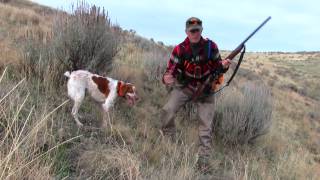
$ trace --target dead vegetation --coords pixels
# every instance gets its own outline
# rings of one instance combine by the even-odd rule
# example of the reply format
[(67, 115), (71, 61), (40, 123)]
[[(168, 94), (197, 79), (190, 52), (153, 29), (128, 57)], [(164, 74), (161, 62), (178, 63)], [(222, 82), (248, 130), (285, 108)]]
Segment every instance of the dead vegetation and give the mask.
[[(196, 110), (190, 105), (180, 111), (176, 119), (178, 130), (178, 138), (176, 143), (171, 143), (162, 138), (158, 130), (159, 122), (159, 110), (167, 99), (167, 92), (160, 81), (169, 54), (172, 49), (135, 35), (134, 31), (122, 31), (120, 27), (115, 27), (117, 37), (107, 35), (106, 38), (119, 38), (119, 50), (111, 52), (112, 68), (106, 75), (122, 80), (130, 81), (137, 85), (141, 101), (132, 110), (119, 100), (110, 115), (113, 128), (100, 129), (99, 120), (101, 118), (94, 102), (86, 101), (81, 110), (85, 127), (77, 130), (70, 114), (71, 105), (67, 100), (65, 84), (62, 74), (66, 68), (57, 57), (64, 57), (63, 62), (67, 62), (71, 52), (77, 48), (55, 55), (61, 44), (51, 44), (57, 37), (50, 27), (54, 24), (52, 11), (26, 1), (16, 1), (0, 4), (0, 36), (3, 40), (0, 44), (7, 51), (0, 51), (6, 56), (0, 56), (0, 144), (0, 179), (13, 179), (30, 178), (43, 179), (54, 178), (61, 179), (65, 178), (76, 179), (80, 177), (96, 179), (303, 179), (314, 179), (319, 176), (319, 134), (320, 122), (318, 112), (319, 106), (317, 86), (317, 60), (320, 56), (316, 53), (246, 53), (244, 63), (235, 79), (217, 101), (215, 135), (210, 161), (211, 174), (204, 176), (196, 170), (197, 152), (197, 123)], [(73, 28), (82, 25), (76, 23), (67, 25), (62, 22), (60, 30), (67, 33), (59, 37), (72, 45), (81, 45), (77, 40), (81, 33), (71, 34), (65, 27)], [(24, 18), (14, 13), (28, 9)], [(5, 19), (2, 13), (11, 13), (11, 19)], [(7, 29), (17, 33), (6, 37)], [(84, 16), (90, 19), (100, 17), (93, 13), (93, 16)], [(27, 43), (23, 47), (16, 45), (23, 41)], [(95, 68), (86, 63), (85, 68)], [(103, 49), (115, 46), (99, 46)], [(268, 82), (272, 87), (265, 86)], [(97, 27), (97, 30), (106, 31)]]

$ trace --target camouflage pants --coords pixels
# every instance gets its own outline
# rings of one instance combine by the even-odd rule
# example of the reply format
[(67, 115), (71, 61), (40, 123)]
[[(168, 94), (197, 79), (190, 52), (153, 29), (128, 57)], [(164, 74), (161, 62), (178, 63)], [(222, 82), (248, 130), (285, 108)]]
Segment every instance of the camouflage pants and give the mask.
[[(200, 99), (196, 102), (198, 110), (199, 120), (199, 126), (198, 130), (199, 136), (199, 156), (208, 156), (211, 148), (212, 132), (212, 126), (214, 115), (214, 94), (205, 98)], [(186, 93), (179, 89), (173, 89), (170, 94), (169, 101), (163, 106), (161, 114), (162, 126), (162, 130), (165, 135), (175, 135), (175, 124), (174, 119), (176, 114), (180, 107), (181, 107), (187, 102), (191, 100), (191, 94)]]

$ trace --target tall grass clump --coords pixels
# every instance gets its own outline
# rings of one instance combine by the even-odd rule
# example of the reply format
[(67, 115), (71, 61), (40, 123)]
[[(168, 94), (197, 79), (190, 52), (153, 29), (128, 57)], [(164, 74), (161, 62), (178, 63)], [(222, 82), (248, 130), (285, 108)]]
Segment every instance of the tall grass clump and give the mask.
[(58, 141), (55, 137), (55, 123), (53, 120), (58, 114), (57, 112), (65, 105), (67, 101), (61, 102), (53, 108), (50, 102), (43, 101), (41, 102), (35, 103), (31, 91), (28, 87), (25, 79), (17, 81), (8, 78), (9, 76), (6, 72), (7, 68), (1, 73), (0, 82), (0, 148), (0, 179), (49, 179), (54, 177), (54, 165), (53, 161), (57, 152), (58, 147), (74, 139), (73, 137), (65, 141)]
[(245, 144), (250, 143), (258, 137), (268, 132), (269, 127), (271, 126), (272, 106), (272, 98), (271, 94), (269, 90), (266, 86), (248, 83), (245, 83), (241, 89), (237, 90), (233, 89), (226, 89), (223, 94), (218, 101), (216, 106), (215, 125), (214, 130), (218, 137), (226, 143), (237, 144)]

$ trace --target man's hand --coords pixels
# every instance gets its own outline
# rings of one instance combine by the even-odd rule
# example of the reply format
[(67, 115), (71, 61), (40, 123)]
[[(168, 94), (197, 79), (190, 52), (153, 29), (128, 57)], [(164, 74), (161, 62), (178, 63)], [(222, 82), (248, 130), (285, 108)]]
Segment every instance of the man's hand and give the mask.
[(222, 65), (224, 69), (230, 68), (229, 67), (230, 63), (231, 65), (231, 60), (229, 59), (226, 59), (222, 60)]
[(175, 83), (175, 79), (172, 74), (168, 73), (165, 73), (163, 77), (163, 81), (166, 86), (166, 88), (168, 92), (171, 92)]
[(163, 77), (163, 82), (164, 80), (165, 85), (169, 86), (173, 86), (175, 82), (175, 79), (172, 74), (168, 73), (165, 73)]

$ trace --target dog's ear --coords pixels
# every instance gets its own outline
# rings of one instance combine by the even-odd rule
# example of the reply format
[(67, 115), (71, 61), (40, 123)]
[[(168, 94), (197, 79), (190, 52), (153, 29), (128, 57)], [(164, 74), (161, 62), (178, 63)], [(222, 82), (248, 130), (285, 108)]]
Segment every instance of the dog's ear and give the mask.
[(125, 95), (128, 91), (128, 86), (125, 82), (124, 84), (120, 86), (119, 95), (121, 96), (125, 96)]
[(127, 85), (127, 92), (131, 93), (135, 93), (135, 86), (133, 84), (129, 83)]

